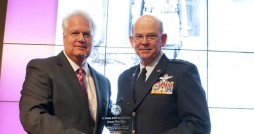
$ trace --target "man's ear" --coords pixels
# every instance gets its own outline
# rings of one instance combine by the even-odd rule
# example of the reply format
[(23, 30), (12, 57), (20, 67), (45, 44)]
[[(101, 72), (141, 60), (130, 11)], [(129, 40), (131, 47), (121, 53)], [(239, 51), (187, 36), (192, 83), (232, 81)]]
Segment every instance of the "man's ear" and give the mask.
[(167, 40), (167, 34), (165, 33), (161, 35), (162, 45), (163, 48), (166, 44)]
[(133, 49), (134, 48), (135, 50), (135, 44), (133, 42), (133, 37), (131, 36), (129, 36), (129, 41)]
[(63, 34), (62, 38), (63, 36), (63, 41), (65, 41), (65, 36), (66, 36), (64, 32)]

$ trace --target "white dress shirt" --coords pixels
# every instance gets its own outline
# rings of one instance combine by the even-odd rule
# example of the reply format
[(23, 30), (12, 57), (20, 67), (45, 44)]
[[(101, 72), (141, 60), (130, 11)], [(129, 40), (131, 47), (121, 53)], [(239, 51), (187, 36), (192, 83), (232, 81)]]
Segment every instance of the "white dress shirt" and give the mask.
[(144, 68), (145, 67), (147, 71), (146, 76), (146, 81), (150, 75), (159, 61), (161, 58), (163, 54), (164, 53), (160, 53), (160, 55), (154, 60), (156, 61), (154, 61), (150, 64), (146, 66), (142, 65), (140, 61), (140, 69), (139, 76), (142, 70), (142, 68)]

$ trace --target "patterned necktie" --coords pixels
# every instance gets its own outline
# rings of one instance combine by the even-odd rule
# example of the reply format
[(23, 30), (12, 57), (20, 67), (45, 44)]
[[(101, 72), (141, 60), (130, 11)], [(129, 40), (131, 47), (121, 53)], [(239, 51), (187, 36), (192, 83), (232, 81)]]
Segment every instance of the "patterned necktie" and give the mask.
[(82, 90), (83, 90), (86, 97), (88, 103), (88, 96), (85, 84), (83, 70), (84, 69), (80, 68), (78, 70), (78, 79), (82, 88)]
[[(78, 71), (78, 79), (82, 88), (83, 91), (85, 95), (86, 100), (88, 104), (88, 108), (89, 106), (89, 101), (88, 94), (86, 88), (85, 82), (84, 79), (84, 75), (85, 73), (82, 68), (79, 68)], [(90, 112), (90, 109), (89, 111), (90, 115), (90, 119), (92, 123), (92, 124), (94, 128), (95, 122)]]
[(136, 101), (140, 95), (144, 90), (143, 91), (145, 84), (146, 77), (146, 73), (147, 71), (145, 67), (144, 67), (141, 72), (141, 73), (137, 79), (136, 84), (135, 82), (134, 93), (134, 97), (135, 103)]

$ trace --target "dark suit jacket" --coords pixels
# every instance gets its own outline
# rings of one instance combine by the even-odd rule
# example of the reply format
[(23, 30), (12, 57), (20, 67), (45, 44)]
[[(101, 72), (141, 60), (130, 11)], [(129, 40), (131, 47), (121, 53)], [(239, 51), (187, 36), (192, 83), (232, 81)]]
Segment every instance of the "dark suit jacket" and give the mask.
[(106, 116), (111, 94), (110, 87), (110, 83), (108, 79), (99, 73), (89, 66), (95, 84), (97, 96), (98, 107), (96, 124), (93, 133), (93, 128), (89, 122), (89, 111), (87, 103), (80, 85), (76, 74), (62, 51), (59, 55), (52, 57), (44, 59), (38, 59), (32, 60), (28, 63), (27, 68), (26, 76), (21, 93), (21, 97), (19, 105), (20, 107), (20, 119), (24, 129), (29, 133), (34, 134), (81, 134), (81, 132), (85, 132), (86, 134), (90, 134), (94, 133), (99, 134), (102, 132), (104, 123), (101, 120), (102, 116)]
[[(134, 115), (134, 129), (137, 134), (209, 134), (211, 129), (209, 113), (207, 104), (206, 99), (205, 93), (202, 87), (199, 74), (197, 69), (195, 65), (186, 61), (174, 60), (169, 60), (164, 54), (158, 63), (147, 80), (143, 93), (138, 101), (137, 99), (135, 104), (133, 98), (133, 88), (139, 69), (139, 65), (133, 67), (125, 71), (119, 76), (118, 83), (118, 88), (117, 103), (121, 106), (122, 110), (121, 116), (127, 116)], [(152, 88), (155, 83), (160, 83), (160, 77), (165, 76), (166, 73), (173, 78), (168, 79), (168, 82), (173, 82), (173, 94), (151, 94)]]

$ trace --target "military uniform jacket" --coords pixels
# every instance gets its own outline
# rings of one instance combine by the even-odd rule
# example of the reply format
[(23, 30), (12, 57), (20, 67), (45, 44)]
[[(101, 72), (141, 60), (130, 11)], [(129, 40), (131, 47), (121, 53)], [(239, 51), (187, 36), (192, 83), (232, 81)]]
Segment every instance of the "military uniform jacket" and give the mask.
[(134, 104), (133, 93), (135, 81), (139, 70), (139, 64), (125, 71), (119, 76), (118, 83), (118, 88), (117, 103), (121, 108), (121, 116), (133, 116), (133, 132), (140, 134), (209, 134), (211, 127), (208, 107), (205, 93), (202, 87), (200, 77), (196, 66), (190, 62), (178, 60), (170, 60), (164, 54), (146, 81), (143, 93)]

